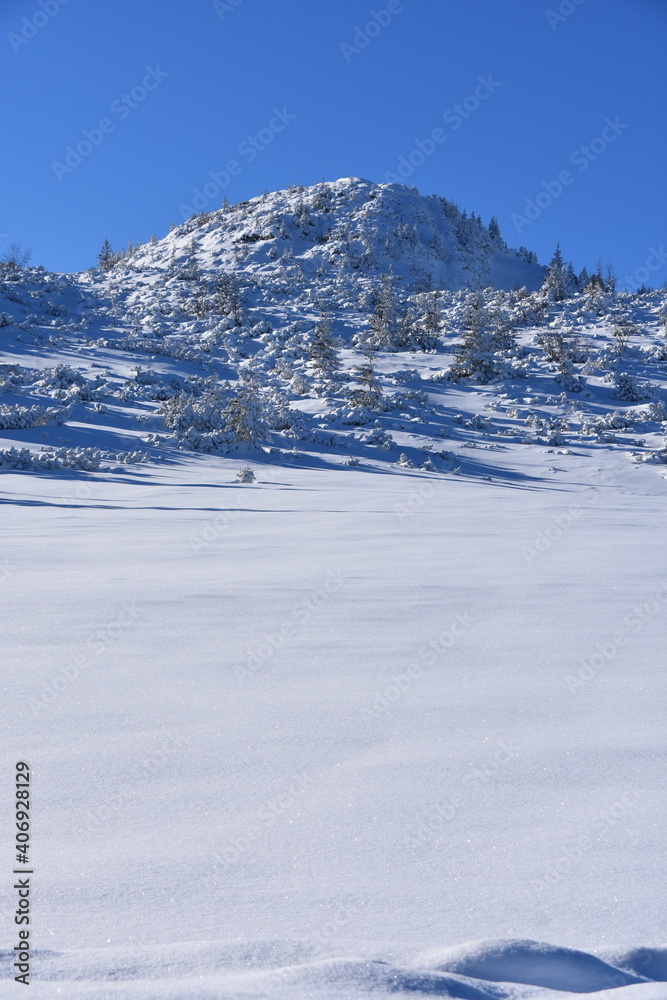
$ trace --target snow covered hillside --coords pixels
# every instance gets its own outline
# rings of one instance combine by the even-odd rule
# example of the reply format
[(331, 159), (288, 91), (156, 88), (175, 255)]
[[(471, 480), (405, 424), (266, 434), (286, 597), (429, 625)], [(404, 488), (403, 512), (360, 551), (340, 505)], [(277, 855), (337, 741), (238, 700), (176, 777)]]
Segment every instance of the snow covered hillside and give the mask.
[[(663, 294), (620, 295), (599, 275), (578, 279), (557, 253), (547, 271), (507, 249), (495, 225), (488, 230), (441, 198), (423, 198), (413, 189), (351, 180), (269, 195), (190, 219), (163, 239), (115, 255), (107, 246), (101, 255), (102, 270), (70, 276), (49, 274), (42, 269), (4, 268), (0, 285), (0, 318), (4, 356), (0, 429), (12, 432), (2, 457), (5, 467), (77, 465), (90, 471), (114, 461), (124, 464), (173, 456), (173, 445), (201, 452), (226, 452), (263, 445), (262, 455), (280, 455), (304, 441), (311, 460), (330, 465), (344, 460), (424, 465), (435, 472), (480, 464), (443, 446), (444, 439), (506, 452), (517, 442), (561, 444), (565, 428), (588, 448), (609, 444), (612, 436), (639, 449), (638, 458), (660, 461), (663, 408), (658, 385), (666, 352)], [(501, 271), (507, 287), (492, 278)], [(645, 445), (634, 443), (639, 427)]]
[[(51, 1000), (277, 998), (325, 1000), (419, 994), (473, 1000), (521, 1000), (581, 996), (620, 1000), (667, 1000), (667, 946), (664, 933), (665, 805), (664, 615), (667, 581), (661, 544), (667, 484), (667, 300), (664, 292), (619, 293), (608, 276), (574, 276), (557, 252), (547, 269), (444, 201), (396, 186), (350, 180), (276, 193), (198, 217), (119, 257), (105, 248), (100, 269), (71, 276), (21, 266), (0, 270), (0, 438), (5, 774), (22, 758), (32, 767), (31, 995)], [(14, 996), (14, 891), (3, 891), (2, 997)], [(6, 874), (15, 866), (9, 833), (0, 848)], [(5, 795), (2, 829), (13, 830), (13, 804)]]
[(508, 290), (521, 285), (536, 291), (545, 272), (525, 246), (515, 251), (506, 246), (495, 218), (486, 228), (478, 215), (462, 212), (456, 205), (439, 196), (424, 197), (415, 189), (393, 184), (378, 185), (355, 177), (305, 188), (301, 186), (252, 199), (214, 212), (196, 214), (163, 240), (136, 249), (131, 258), (134, 265), (165, 267), (170, 263), (190, 265), (193, 253), (202, 266), (249, 271), (270, 289), (287, 284), (292, 294), (298, 289), (307, 302), (314, 291), (326, 297), (336, 294), (345, 283), (357, 288), (363, 279), (382, 275), (391, 269), (405, 290), (424, 291), (436, 287), (452, 290), (490, 285)]

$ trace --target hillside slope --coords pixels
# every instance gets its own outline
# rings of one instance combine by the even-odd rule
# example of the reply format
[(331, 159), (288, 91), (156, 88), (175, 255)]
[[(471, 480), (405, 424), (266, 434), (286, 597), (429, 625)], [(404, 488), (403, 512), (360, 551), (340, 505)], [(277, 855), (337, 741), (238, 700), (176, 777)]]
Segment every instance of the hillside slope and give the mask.
[[(308, 208), (322, 242), (283, 208), (318, 191), (282, 193), (191, 221), (100, 271), (58, 276), (39, 268), (4, 269), (0, 277), (0, 437), (4, 728), (12, 763), (24, 756), (32, 768), (33, 995), (44, 1000), (205, 1000), (343, 1000), (418, 995), (476, 1000), (667, 1000), (664, 927), (664, 612), (667, 594), (661, 538), (667, 486), (667, 305), (664, 291), (622, 295), (597, 280), (574, 292), (557, 266), (535, 290), (486, 286), (493, 267), (533, 267), (504, 249), (470, 253), (470, 267), (484, 287), (461, 289), (466, 253), (443, 221), (438, 254), (402, 228), (409, 251), (394, 254), (397, 203), (413, 222), (426, 208), (413, 192), (339, 181), (342, 208)], [(324, 235), (326, 214), (360, 232), (370, 217), (367, 260), (357, 239)], [(13, 939), (0, 950), (0, 997), (15, 995)], [(5, 829), (14, 829), (14, 801), (5, 795), (0, 808)], [(17, 898), (7, 891), (0, 905), (10, 928)], [(424, 290), (440, 266), (452, 288)], [(263, 239), (266, 227), (283, 225), (292, 236)], [(14, 865), (7, 836), (4, 870)]]

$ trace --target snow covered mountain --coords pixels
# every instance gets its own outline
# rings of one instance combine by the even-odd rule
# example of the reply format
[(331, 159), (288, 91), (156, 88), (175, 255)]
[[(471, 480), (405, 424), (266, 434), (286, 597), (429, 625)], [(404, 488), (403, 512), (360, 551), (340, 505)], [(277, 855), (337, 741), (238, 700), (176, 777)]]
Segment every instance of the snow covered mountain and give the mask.
[[(4, 723), (12, 763), (23, 753), (33, 774), (35, 899), (31, 934), (32, 992), (38, 999), (335, 1000), (423, 995), (476, 1000), (542, 1000), (580, 996), (610, 1000), (667, 1000), (663, 883), (665, 825), (664, 612), (667, 596), (661, 536), (667, 478), (667, 301), (664, 290), (620, 293), (598, 273), (578, 287), (557, 253), (546, 270), (446, 203), (403, 188), (354, 180), (268, 195), (189, 220), (168, 234), (76, 276), (8, 264), (0, 270), (0, 438)], [(0, 997), (14, 995), (15, 939), (0, 949)], [(2, 897), (4, 925), (11, 928), (16, 898)], [(3, 823), (13, 829), (13, 800), (3, 797)], [(5, 837), (6, 871), (14, 861)]]
[(507, 289), (523, 286), (536, 291), (545, 273), (529, 250), (509, 250), (495, 222), (487, 229), (478, 216), (461, 211), (452, 203), (438, 196), (424, 197), (414, 188), (350, 178), (308, 187), (296, 187), (262, 196), (217, 211), (193, 216), (164, 239), (139, 249), (132, 257), (137, 266), (166, 266), (174, 256), (177, 263), (186, 263), (192, 249), (203, 267), (217, 266), (227, 270), (243, 269), (262, 279), (284, 278), (286, 271), (301, 289), (325, 289), (347, 277), (356, 282), (392, 271), (403, 291), (422, 291), (438, 288), (452, 290), (490, 286)]
[[(174, 448), (223, 454), (250, 447), (254, 454), (281, 454), (306, 441), (318, 461), (397, 461), (457, 469), (462, 461), (441, 445), (457, 422), (482, 421), (479, 413), (470, 414), (472, 385), (492, 386), (505, 414), (497, 431), (506, 439), (532, 440), (519, 425), (529, 421), (537, 441), (561, 442), (566, 424), (585, 437), (600, 433), (605, 420), (631, 427), (648, 417), (648, 441), (660, 450), (661, 391), (648, 382), (664, 352), (664, 297), (660, 294), (620, 295), (597, 274), (582, 290), (558, 253), (547, 270), (531, 262), (529, 251), (508, 251), (495, 225), (489, 230), (439, 197), (424, 198), (413, 189), (352, 179), (270, 194), (188, 220), (164, 238), (116, 254), (106, 245), (101, 254), (101, 269), (70, 276), (49, 274), (40, 268), (5, 267), (0, 275), (0, 304), (5, 360), (0, 429), (14, 432), (8, 444), (25, 448), (0, 455), (5, 463), (45, 466), (74, 461), (91, 470), (102, 462), (134, 463), (168, 456)], [(541, 407), (513, 405), (517, 393), (527, 399), (539, 387), (549, 402)], [(617, 416), (616, 400), (643, 404), (635, 416)]]

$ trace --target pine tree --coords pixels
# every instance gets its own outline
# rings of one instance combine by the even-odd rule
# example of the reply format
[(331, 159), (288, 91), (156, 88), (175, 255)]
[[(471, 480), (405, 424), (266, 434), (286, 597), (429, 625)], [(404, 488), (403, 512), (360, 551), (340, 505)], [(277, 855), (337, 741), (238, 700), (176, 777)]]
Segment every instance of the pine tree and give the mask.
[(103, 271), (108, 271), (113, 265), (115, 257), (108, 239), (105, 239), (97, 258), (98, 259), (99, 269)]
[(383, 276), (380, 287), (377, 293), (374, 308), (369, 320), (371, 333), (366, 342), (374, 349), (380, 349), (395, 350), (397, 346), (396, 342), (399, 324), (395, 294), (392, 275), (390, 273)]
[(425, 351), (436, 350), (439, 344), (442, 321), (440, 310), (440, 292), (435, 290), (426, 297), (425, 308), (417, 324), (417, 330), (415, 339), (418, 346)]
[(197, 245), (193, 236), (187, 245), (186, 254), (186, 262), (178, 277), (183, 280), (199, 281), (201, 274), (197, 258)]
[(604, 281), (598, 268), (596, 272), (591, 275), (584, 291), (594, 292), (599, 291), (604, 291)]
[(484, 384), (493, 381), (503, 368), (503, 360), (495, 355), (507, 333), (494, 331), (487, 309), (480, 295), (476, 292), (469, 292), (466, 296), (461, 323), (463, 336), (449, 373), (449, 380), (455, 382), (469, 378)]
[(551, 300), (557, 302), (562, 301), (566, 298), (568, 289), (567, 271), (565, 267), (559, 243), (557, 243), (556, 248), (543, 283), (542, 288)]
[(337, 355), (335, 339), (331, 330), (328, 312), (323, 311), (313, 331), (313, 339), (309, 347), (309, 358), (314, 367), (323, 375), (333, 375), (340, 367)]
[(518, 257), (518, 258), (530, 264), (533, 264), (539, 267), (539, 262), (535, 253), (529, 250), (525, 246), (521, 245), (516, 252)]
[(348, 397), (355, 406), (364, 406), (374, 410), (380, 409), (382, 390), (374, 368), (371, 355), (369, 350), (365, 363), (352, 369), (352, 374), (356, 381), (360, 383), (362, 388), (351, 390)]
[(258, 381), (253, 371), (241, 370), (240, 375), (241, 387), (228, 401), (222, 412), (225, 430), (231, 434), (236, 443), (244, 443), (256, 447), (269, 439), (269, 430), (266, 409), (262, 401)]
[(231, 317), (237, 326), (242, 326), (244, 321), (243, 304), (239, 281), (234, 273), (221, 273), (214, 286), (215, 296), (215, 310), (221, 314)]
[(398, 317), (398, 321), (394, 343), (394, 349), (399, 350), (405, 350), (417, 345), (420, 335), (419, 329), (417, 325), (417, 317), (413, 308), (408, 308), (400, 313)]
[(574, 296), (579, 289), (579, 280), (574, 269), (572, 261), (569, 261), (566, 273), (566, 288), (568, 297)]
[(492, 216), (488, 227), (490, 238), (495, 242), (503, 242), (501, 237), (499, 225), (496, 217)]

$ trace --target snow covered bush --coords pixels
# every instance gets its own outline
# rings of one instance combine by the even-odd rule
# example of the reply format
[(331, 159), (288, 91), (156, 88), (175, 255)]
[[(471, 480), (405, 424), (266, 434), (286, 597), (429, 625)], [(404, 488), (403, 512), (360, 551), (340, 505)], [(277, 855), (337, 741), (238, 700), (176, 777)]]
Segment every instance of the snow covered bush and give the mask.
[(634, 376), (627, 372), (617, 372), (614, 378), (614, 387), (612, 391), (612, 398), (616, 400), (633, 403), (645, 401), (649, 400), (655, 397), (657, 392), (655, 386), (651, 385), (648, 381), (640, 384)]
[(354, 338), (354, 345), (372, 350), (384, 350), (394, 352), (408, 348), (415, 338), (414, 317), (406, 308), (401, 308), (398, 303), (392, 274), (389, 273), (383, 276), (377, 288), (369, 298), (373, 308), (368, 319), (368, 328), (359, 331)]
[(521, 377), (526, 367), (517, 362), (514, 356), (516, 349), (510, 332), (507, 327), (493, 322), (481, 295), (476, 292), (470, 292), (466, 298), (461, 318), (462, 338), (447, 378), (452, 382), (467, 381), (483, 384), (487, 384), (503, 378)]
[(667, 438), (666, 436), (664, 445), (662, 449), (652, 451), (646, 455), (637, 455), (636, 460), (641, 463), (656, 464), (667, 464)]
[(213, 289), (213, 310), (217, 313), (228, 316), (232, 319), (236, 326), (242, 326), (245, 318), (244, 310), (243, 295), (238, 277), (231, 273), (224, 273), (217, 278)]
[(651, 401), (644, 414), (645, 419), (650, 422), (654, 422), (661, 423), (667, 420), (667, 412), (664, 404), (661, 399)]
[(253, 470), (250, 466), (246, 465), (237, 470), (236, 477), (239, 482), (244, 484), (256, 482), (256, 478)]
[(549, 361), (554, 365), (561, 369), (568, 363), (582, 363), (587, 360), (588, 354), (577, 335), (567, 321), (562, 321), (553, 325), (545, 332), (537, 336), (536, 342), (544, 351)]
[(63, 425), (71, 416), (71, 407), (64, 408), (44, 407), (35, 405), (28, 407), (14, 405), (12, 406), (0, 406), (0, 429), (23, 429), (52, 424), (59, 426)]
[(566, 357), (559, 366), (559, 370), (553, 379), (567, 392), (576, 393), (583, 391), (586, 385), (585, 381), (581, 376), (576, 374), (574, 370), (570, 359)]
[(172, 430), (182, 446), (204, 451), (222, 450), (227, 451), (240, 444), (257, 447), (269, 439), (269, 411), (259, 391), (255, 377), (251, 374), (241, 373), (240, 387), (234, 392), (227, 382), (222, 388), (212, 380), (207, 384), (207, 389), (196, 396), (184, 389), (163, 402), (160, 408), (165, 420), (165, 426)]
[(596, 353), (592, 353), (580, 369), (582, 376), (595, 375), (602, 371), (608, 371), (614, 367), (617, 359), (615, 359), (611, 352), (605, 349)]
[(86, 375), (65, 364), (61, 364), (52, 369), (47, 369), (40, 373), (40, 377), (36, 380), (35, 384), (49, 394), (59, 399), (65, 400), (89, 402), (98, 398), (100, 389), (105, 383), (104, 378), (88, 379)]
[(235, 444), (242, 443), (256, 447), (265, 442), (269, 439), (269, 425), (270, 415), (264, 402), (261, 397), (257, 380), (251, 373), (241, 372), (241, 387), (230, 397), (223, 411), (223, 417), (225, 424), (225, 429), (231, 434)]
[(8, 450), (0, 450), (0, 464), (12, 469), (36, 471), (49, 471), (63, 469), (87, 471), (98, 471), (101, 463), (102, 454), (98, 448), (62, 448), (51, 451), (33, 453), (28, 448), (18, 449), (13, 447)]
[(322, 375), (330, 377), (339, 370), (340, 366), (337, 354), (338, 343), (332, 332), (328, 314), (323, 312), (313, 331), (312, 338), (308, 353), (311, 365)]
[(611, 326), (611, 333), (614, 343), (614, 348), (617, 355), (622, 355), (633, 337), (637, 335), (639, 331), (637, 326), (627, 317), (621, 317)]
[(380, 448), (381, 450), (388, 451), (396, 447), (395, 442), (391, 434), (383, 430), (379, 421), (375, 421), (373, 429), (367, 432), (362, 439), (364, 444), (375, 446)]
[(173, 340), (155, 340), (128, 337), (116, 339), (99, 338), (96, 342), (96, 346), (119, 351), (139, 352), (166, 357), (177, 360), (199, 364), (205, 364), (205, 356), (198, 350)]
[(307, 380), (300, 374), (296, 373), (291, 378), (289, 386), (291, 392), (297, 396), (305, 396), (310, 390), (310, 386)]
[(443, 327), (443, 320), (441, 310), (441, 293), (436, 291), (416, 296), (417, 318), (414, 325), (413, 344), (423, 350), (428, 352), (437, 350), (440, 344)]
[(140, 365), (135, 368), (135, 374), (134, 379), (137, 384), (142, 385), (153, 385), (159, 382), (159, 375), (151, 369), (143, 369)]
[(233, 445), (232, 436), (226, 432), (223, 410), (227, 401), (219, 389), (199, 397), (182, 390), (161, 404), (160, 410), (164, 417), (165, 426), (173, 432), (181, 447), (204, 451), (230, 450)]
[(308, 419), (302, 411), (292, 408), (286, 395), (278, 390), (274, 389), (267, 393), (264, 399), (265, 417), (271, 428), (280, 432), (291, 438), (304, 440), (309, 436)]
[(14, 391), (21, 385), (23, 380), (22, 373), (22, 369), (17, 365), (0, 365), (0, 394), (8, 393)]
[(401, 410), (406, 410), (415, 409), (419, 411), (428, 404), (428, 395), (424, 390), (416, 389), (409, 389), (404, 391), (398, 392), (386, 397), (386, 403), (384, 408), (392, 407)]
[(372, 361), (368, 358), (366, 362), (352, 369), (352, 375), (360, 387), (348, 390), (347, 395), (353, 407), (374, 411), (378, 411), (384, 408), (384, 402), (381, 385), (377, 377)]
[(334, 420), (339, 419), (342, 424), (353, 426), (362, 426), (371, 422), (376, 416), (376, 410), (372, 410), (365, 406), (357, 405), (339, 407), (330, 413), (330, 418)]
[(12, 446), (9, 450), (0, 450), (0, 464), (13, 469), (32, 469), (33, 455), (28, 448), (18, 449)]
[(124, 451), (113, 452), (107, 451), (102, 451), (102, 459), (126, 465), (145, 463), (149, 461), (149, 456), (147, 452), (137, 450), (132, 452)]

